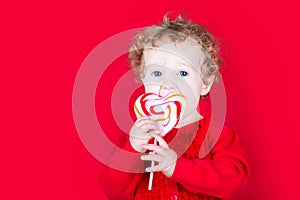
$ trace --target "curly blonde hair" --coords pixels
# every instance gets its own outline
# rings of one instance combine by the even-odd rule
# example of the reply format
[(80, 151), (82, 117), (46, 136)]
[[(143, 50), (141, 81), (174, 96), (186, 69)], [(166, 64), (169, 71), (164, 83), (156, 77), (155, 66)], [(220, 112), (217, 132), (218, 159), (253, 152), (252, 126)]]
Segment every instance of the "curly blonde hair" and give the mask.
[(144, 77), (144, 70), (143, 51), (146, 46), (158, 47), (162, 44), (171, 43), (178, 43), (183, 42), (189, 37), (193, 39), (201, 46), (205, 56), (205, 60), (204, 64), (201, 68), (201, 71), (203, 78), (204, 83), (207, 83), (208, 78), (216, 74), (222, 62), (222, 60), (219, 55), (220, 45), (218, 41), (208, 30), (204, 25), (198, 24), (190, 20), (185, 19), (179, 14), (173, 21), (169, 17), (167, 13), (163, 18), (163, 21), (156, 25), (146, 28), (144, 31), (137, 34), (133, 37), (132, 44), (129, 50), (128, 57), (128, 64), (133, 70), (136, 74), (139, 80)]

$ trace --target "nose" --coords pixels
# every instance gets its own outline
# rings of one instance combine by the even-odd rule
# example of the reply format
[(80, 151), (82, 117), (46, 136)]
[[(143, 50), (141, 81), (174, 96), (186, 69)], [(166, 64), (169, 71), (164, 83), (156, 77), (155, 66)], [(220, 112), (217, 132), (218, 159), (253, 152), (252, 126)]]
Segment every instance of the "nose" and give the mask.
[(179, 89), (177, 85), (177, 84), (172, 81), (165, 81), (161, 83), (159, 90), (159, 95), (162, 96), (168, 95), (170, 93), (179, 93)]

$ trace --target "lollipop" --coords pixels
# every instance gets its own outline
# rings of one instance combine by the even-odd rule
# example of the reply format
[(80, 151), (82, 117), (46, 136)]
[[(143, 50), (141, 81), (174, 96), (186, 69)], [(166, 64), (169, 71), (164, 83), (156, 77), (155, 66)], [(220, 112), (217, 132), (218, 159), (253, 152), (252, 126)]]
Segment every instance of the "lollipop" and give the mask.
[(161, 124), (162, 126), (162, 132), (161, 136), (164, 136), (177, 125), (179, 121), (182, 116), (182, 111), (185, 105), (184, 96), (180, 94), (176, 94), (170, 93), (162, 97), (156, 95), (152, 93), (146, 93), (137, 98), (134, 105), (134, 110), (137, 117), (149, 116), (152, 120)]
[[(152, 93), (146, 93), (137, 98), (134, 105), (134, 110), (137, 117), (149, 116), (154, 121), (160, 123), (162, 128), (162, 132), (161, 136), (164, 136), (177, 125), (179, 121), (182, 116), (185, 104), (185, 100), (183, 95), (170, 93), (162, 97), (156, 95)], [(152, 190), (153, 174), (151, 171), (149, 181), (148, 190)], [(157, 142), (155, 138), (154, 143), (156, 146)], [(152, 161), (151, 166), (154, 166), (154, 161)]]

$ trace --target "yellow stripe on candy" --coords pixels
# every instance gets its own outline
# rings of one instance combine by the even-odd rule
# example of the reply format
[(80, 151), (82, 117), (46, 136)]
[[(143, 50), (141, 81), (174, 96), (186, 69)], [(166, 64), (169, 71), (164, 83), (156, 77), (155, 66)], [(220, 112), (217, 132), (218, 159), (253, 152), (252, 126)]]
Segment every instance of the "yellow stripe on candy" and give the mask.
[(179, 96), (183, 98), (184, 98), (184, 95), (180, 94), (174, 94), (172, 95), (171, 95), (164, 99), (165, 100), (167, 100), (175, 96)]
[(139, 117), (140, 117), (144, 116), (142, 115), (137, 107), (136, 103), (135, 102), (134, 107), (135, 111), (138, 113)]
[(169, 118), (157, 118), (159, 119), (155, 119), (154, 122), (164, 121), (168, 119)]
[(166, 118), (170, 118), (171, 110), (170, 105), (168, 105), (168, 112), (169, 110), (168, 117)]

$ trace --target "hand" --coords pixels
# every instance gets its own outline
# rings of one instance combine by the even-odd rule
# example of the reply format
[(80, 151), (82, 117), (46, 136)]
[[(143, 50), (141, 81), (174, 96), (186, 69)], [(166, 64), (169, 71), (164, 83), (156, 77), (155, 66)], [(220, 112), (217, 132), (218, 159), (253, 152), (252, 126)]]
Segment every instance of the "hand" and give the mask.
[(154, 134), (155, 135), (151, 135), (156, 139), (159, 144), (160, 145), (148, 144), (142, 145), (143, 148), (150, 150), (154, 152), (154, 154), (145, 155), (141, 156), (141, 159), (147, 161), (154, 161), (158, 162), (158, 165), (151, 167), (146, 168), (146, 172), (151, 172), (162, 171), (167, 177), (171, 177), (173, 175), (177, 160), (177, 156), (178, 157), (176, 152), (169, 148), (168, 144), (166, 142), (160, 135)]
[(142, 148), (142, 145), (147, 144), (152, 137), (150, 136), (153, 134), (161, 134), (160, 127), (161, 126), (159, 123), (152, 121), (150, 117), (141, 117), (137, 119), (135, 123), (132, 127), (130, 131), (130, 135), (129, 140), (131, 144), (131, 145), (136, 151), (144, 153), (147, 150)]

